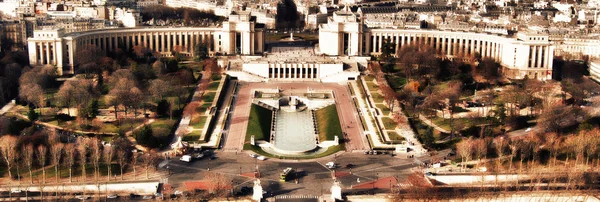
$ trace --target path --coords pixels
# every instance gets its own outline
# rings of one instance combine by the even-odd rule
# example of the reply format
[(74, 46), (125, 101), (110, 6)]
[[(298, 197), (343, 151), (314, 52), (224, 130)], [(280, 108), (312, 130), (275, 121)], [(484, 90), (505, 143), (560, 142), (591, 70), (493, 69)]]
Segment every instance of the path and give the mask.
[(137, 130), (146, 125), (148, 125), (154, 122), (156, 120), (154, 119), (148, 119), (142, 124), (137, 126), (131, 130), (125, 133), (125, 135), (130, 142), (134, 145), (135, 145), (136, 150), (137, 149), (145, 152), (149, 150), (149, 149), (143, 146), (139, 145), (133, 136), (132, 133)]
[(419, 119), (425, 124), (432, 127), (437, 130), (444, 133), (449, 133), (451, 132), (439, 126), (434, 123), (429, 119), (426, 117), (419, 114)]

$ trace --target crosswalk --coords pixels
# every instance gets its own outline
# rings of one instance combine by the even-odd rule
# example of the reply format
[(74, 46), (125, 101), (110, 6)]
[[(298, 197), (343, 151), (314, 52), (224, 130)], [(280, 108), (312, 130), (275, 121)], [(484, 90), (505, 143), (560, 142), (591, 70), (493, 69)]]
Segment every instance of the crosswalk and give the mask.
[(308, 195), (279, 195), (274, 197), (276, 198), (274, 199), (318, 199), (318, 196)]

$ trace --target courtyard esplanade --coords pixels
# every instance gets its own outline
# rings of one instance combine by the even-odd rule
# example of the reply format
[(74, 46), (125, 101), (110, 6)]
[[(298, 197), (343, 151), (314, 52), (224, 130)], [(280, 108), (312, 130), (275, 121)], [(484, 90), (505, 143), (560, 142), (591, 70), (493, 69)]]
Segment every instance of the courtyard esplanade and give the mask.
[(213, 55), (217, 53), (228, 55), (229, 54), (252, 55), (262, 53), (264, 48), (264, 26), (256, 25), (251, 19), (249, 13), (230, 15), (229, 21), (223, 23), (222, 27), (154, 27), (110, 29), (71, 33), (66, 34), (61, 30), (36, 30), (33, 38), (28, 39), (30, 65), (54, 65), (58, 67), (59, 74), (63, 74), (63, 70), (74, 74), (74, 68), (79, 64), (78, 57), (86, 48), (95, 47), (107, 52), (111, 52), (120, 49), (127, 52), (132, 50), (134, 46), (143, 46), (162, 56), (172, 56), (172, 52), (176, 51), (187, 56), (194, 56), (194, 49), (196, 44), (203, 43), (208, 47), (209, 54)]
[(471, 57), (478, 53), (483, 58), (487, 57), (492, 58), (501, 63), (504, 68), (504, 74), (510, 78), (523, 78), (526, 76), (530, 78), (547, 79), (551, 79), (552, 65), (554, 48), (548, 40), (548, 35), (543, 35), (526, 33), (517, 35), (517, 37), (510, 37), (503, 35), (484, 33), (452, 31), (430, 30), (388, 29), (372, 29), (365, 32), (363, 54), (380, 55), (382, 48), (382, 43), (387, 40), (395, 44), (394, 54), (403, 47), (412, 44), (426, 45), (432, 47), (439, 53), (445, 56), (456, 56)]

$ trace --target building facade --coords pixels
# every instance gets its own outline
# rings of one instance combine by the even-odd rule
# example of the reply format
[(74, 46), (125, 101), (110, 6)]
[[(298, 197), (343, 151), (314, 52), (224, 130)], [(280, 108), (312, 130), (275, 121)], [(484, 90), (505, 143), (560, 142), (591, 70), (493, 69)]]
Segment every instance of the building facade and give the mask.
[(223, 23), (222, 27), (158, 27), (129, 29), (125, 28), (69, 33), (65, 33), (64, 29), (48, 29), (36, 30), (33, 37), (28, 40), (29, 55), (30, 65), (53, 65), (58, 67), (59, 74), (72, 74), (79, 64), (78, 55), (83, 49), (95, 47), (107, 52), (111, 52), (120, 49), (124, 51), (131, 51), (134, 46), (143, 46), (162, 56), (172, 56), (172, 51), (178, 50), (182, 55), (194, 56), (194, 48), (196, 44), (206, 44), (210, 54), (229, 54), (252, 55), (262, 53), (264, 49), (264, 30), (263, 26), (252, 21), (249, 13), (242, 13), (229, 16), (229, 21)]
[(437, 30), (417, 29), (369, 28), (353, 14), (346, 11), (339, 11), (329, 18), (328, 23), (320, 26), (319, 35), (319, 44), (321, 53), (328, 55), (362, 56), (367, 55), (381, 55), (383, 41), (388, 41), (395, 44), (394, 51), (395, 53), (403, 47), (410, 45), (429, 46), (435, 49), (443, 57), (472, 57), (479, 55), (484, 58), (493, 58), (503, 66), (503, 73), (507, 78), (520, 79), (527, 77), (544, 80), (552, 78), (552, 62), (554, 55), (554, 46), (549, 40), (547, 34), (529, 33), (520, 33), (515, 37), (497, 34)]

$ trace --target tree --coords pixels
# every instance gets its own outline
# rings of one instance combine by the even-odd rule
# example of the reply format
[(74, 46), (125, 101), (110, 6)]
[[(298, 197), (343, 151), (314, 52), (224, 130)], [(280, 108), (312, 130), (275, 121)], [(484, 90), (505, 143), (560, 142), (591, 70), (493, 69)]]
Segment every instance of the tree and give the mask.
[[(81, 110), (82, 106), (87, 106), (90, 102), (94, 96), (95, 92), (93, 85), (93, 81), (85, 79), (78, 79), (74, 80), (67, 80), (60, 88), (57, 94), (58, 101), (63, 105), (61, 106), (67, 107), (69, 116), (70, 116), (70, 108), (72, 107), (72, 103), (76, 103), (75, 104), (79, 113)], [(85, 118), (86, 114), (79, 114), (79, 116), (84, 116)]]
[(479, 167), (479, 163), (480, 164), (482, 159), (486, 159), (485, 158), (487, 154), (488, 145), (485, 139), (477, 139), (473, 141), (473, 148), (478, 160), (477, 166)]
[(126, 78), (121, 78), (115, 85), (112, 90), (109, 91), (110, 98), (109, 103), (114, 106), (115, 110), (115, 118), (118, 119), (117, 112), (118, 106), (123, 106), (125, 109), (125, 113), (127, 116), (127, 111), (136, 104), (139, 104), (139, 99), (141, 96), (141, 91), (137, 87), (134, 81)]
[(41, 86), (37, 84), (33, 84), (29, 83), (30, 84), (21, 85), (20, 89), (19, 90), (19, 97), (23, 100), (39, 108), (40, 108), (40, 114), (42, 111), (41, 109), (44, 105), (44, 96), (45, 92)]
[(95, 137), (90, 140), (90, 145), (89, 143), (91, 161), (93, 166), (94, 166), (94, 171), (95, 181), (98, 182), (99, 172), (99, 168), (100, 160), (102, 156), (102, 153), (100, 144), (99, 140)]
[[(18, 140), (15, 136), (9, 135), (5, 135), (1, 137), (0, 138), (0, 148), (2, 155), (4, 162), (5, 160), (7, 170), (9, 175), (9, 179), (13, 179), (11, 170), (13, 165), (14, 165), (13, 162), (18, 163), (16, 162), (15, 162), (18, 156), (16, 149), (17, 140)], [(17, 175), (19, 175), (18, 172)]]
[(473, 142), (472, 138), (467, 138), (469, 139), (464, 139), (458, 143), (456, 144), (456, 148), (457, 156), (458, 154), (461, 158), (461, 166), (463, 170), (465, 167), (465, 162), (469, 161), (472, 155), (472, 146)]
[(117, 152), (117, 160), (119, 165), (120, 171), (120, 177), (122, 181), (123, 179), (123, 171), (124, 169), (127, 165), (128, 154), (127, 150), (122, 149), (118, 149)]
[(162, 75), (168, 72), (165, 71), (167, 71), (166, 66), (162, 61), (158, 60), (152, 64), (152, 68), (155, 74), (158, 75)]
[(299, 19), (299, 16), (295, 2), (292, 0), (281, 0), (277, 5), (277, 13), (275, 17), (276, 25), (277, 29), (292, 29), (297, 27), (297, 23)]
[(484, 58), (478, 65), (476, 68), (476, 74), (482, 78), (483, 80), (491, 83), (495, 83), (499, 76), (500, 63), (496, 62), (493, 58)]
[(160, 101), (165, 99), (165, 97), (169, 94), (171, 87), (171, 83), (160, 79), (155, 79), (151, 81), (150, 80), (150, 85), (148, 89), (148, 90), (152, 96), (156, 101)]
[(111, 171), (111, 166), (114, 154), (114, 151), (112, 146), (104, 146), (104, 160), (107, 167), (107, 181), (110, 181)]
[(502, 159), (504, 155), (504, 151), (507, 143), (507, 141), (504, 137), (500, 136), (501, 137), (496, 137), (493, 141), (495, 145), (495, 147), (494, 147), (498, 156), (497, 161), (498, 159), (498, 171), (499, 169), (499, 168), (502, 164)]
[(65, 158), (69, 171), (69, 182), (72, 182), (72, 169), (75, 163), (75, 156), (77, 152), (77, 150), (73, 144), (67, 144), (64, 148), (65, 154), (66, 160)]
[(86, 178), (86, 166), (88, 161), (87, 159), (88, 149), (90, 142), (88, 138), (79, 137), (77, 140), (77, 145), (78, 145), (77, 149), (80, 157), (79, 160), (80, 160), (80, 164), (82, 171), (82, 181), (85, 182)]
[(46, 146), (40, 145), (39, 144), (36, 151), (36, 155), (38, 162), (38, 164), (42, 166), (42, 183), (45, 184), (46, 174), (45, 170), (46, 171), (45, 167), (46, 163), (47, 150)]
[(194, 50), (195, 60), (197, 61), (204, 60), (208, 58), (208, 47), (206, 43), (198, 43), (197, 45), (196, 43)]
[(573, 107), (560, 104), (553, 104), (546, 109), (542, 114), (540, 114), (537, 120), (538, 124), (548, 132), (561, 132), (561, 130), (565, 128), (576, 124), (583, 119), (583, 113), (581, 109), (577, 107)]
[(432, 148), (434, 146), (435, 140), (433, 132), (434, 134), (434, 132), (432, 127), (428, 127), (424, 134), (423, 133), (422, 140), (423, 144), (430, 148)]
[(31, 184), (33, 184), (33, 179), (32, 170), (33, 164), (34, 158), (33, 160), (34, 149), (33, 145), (31, 143), (21, 147), (21, 153), (23, 161), (27, 167), (29, 171), (29, 175)]
[(149, 179), (149, 168), (155, 164), (158, 159), (158, 158), (154, 152), (149, 152), (142, 155), (142, 161), (145, 168), (146, 175), (146, 179)]
[(55, 168), (55, 175), (56, 183), (58, 183), (60, 178), (60, 175), (58, 169), (63, 152), (64, 144), (62, 143), (53, 143), (55, 144), (51, 144), (50, 152), (51, 158), (52, 159), (50, 159)]

